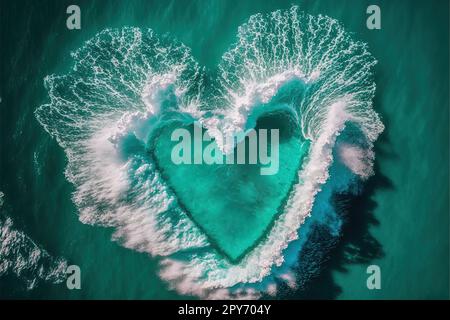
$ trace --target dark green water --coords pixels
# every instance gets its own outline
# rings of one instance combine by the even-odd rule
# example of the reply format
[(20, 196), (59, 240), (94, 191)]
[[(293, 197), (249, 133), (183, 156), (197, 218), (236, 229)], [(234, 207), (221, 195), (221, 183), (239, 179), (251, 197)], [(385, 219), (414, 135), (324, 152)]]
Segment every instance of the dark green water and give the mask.
[[(0, 9), (1, 44), (0, 131), (0, 189), (5, 195), (5, 207), (16, 226), (53, 256), (63, 256), (72, 264), (80, 265), (82, 272), (82, 290), (69, 291), (64, 283), (57, 285), (43, 282), (33, 290), (26, 291), (23, 284), (11, 274), (0, 278), (0, 297), (169, 299), (184, 298), (173, 291), (155, 273), (156, 261), (144, 254), (126, 249), (111, 241), (111, 230), (82, 224), (78, 219), (77, 210), (70, 198), (74, 188), (63, 176), (67, 161), (64, 152), (39, 125), (33, 111), (48, 100), (42, 79), (50, 73), (64, 74), (72, 64), (69, 54), (104, 28), (128, 26), (149, 27), (160, 33), (168, 33), (191, 48), (194, 57), (208, 69), (214, 69), (221, 56), (234, 41), (237, 29), (251, 14), (289, 8), (295, 2), (301, 10), (311, 14), (325, 14), (337, 19), (357, 38), (368, 43), (370, 51), (377, 60), (375, 110), (379, 113), (386, 128), (376, 144), (376, 175), (368, 181), (364, 194), (353, 200), (340, 244), (330, 253), (331, 259), (305, 296), (341, 299), (448, 298), (449, 294), (449, 112), (449, 5), (447, 1), (352, 1), (79, 1), (82, 13), (82, 31), (70, 31), (65, 28), (66, 10), (71, 1), (2, 1)], [(365, 27), (366, 17), (365, 10), (369, 4), (379, 4), (382, 16), (382, 29), (370, 31)], [(371, 291), (366, 288), (366, 267), (371, 264), (379, 264), (382, 274), (382, 289)]]

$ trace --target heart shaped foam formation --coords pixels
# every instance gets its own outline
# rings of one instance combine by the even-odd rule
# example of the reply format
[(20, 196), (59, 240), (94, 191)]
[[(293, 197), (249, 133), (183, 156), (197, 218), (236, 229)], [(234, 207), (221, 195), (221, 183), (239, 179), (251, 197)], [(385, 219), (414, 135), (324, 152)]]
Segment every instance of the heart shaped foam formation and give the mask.
[[(51, 101), (37, 109), (36, 118), (64, 149), (68, 159), (66, 178), (76, 186), (73, 199), (80, 213), (80, 220), (85, 223), (115, 227), (114, 238), (126, 247), (161, 258), (160, 275), (181, 293), (208, 298), (257, 297), (263, 292), (276, 294), (276, 279), (295, 284), (292, 268), (298, 264), (297, 255), (307, 243), (312, 221), (328, 224), (337, 219), (331, 200), (334, 192), (347, 192), (361, 170), (349, 157), (371, 154), (372, 145), (384, 127), (371, 107), (375, 89), (372, 70), (376, 62), (364, 43), (353, 40), (337, 21), (329, 17), (305, 15), (294, 7), (267, 14), (256, 14), (239, 28), (237, 42), (223, 56), (215, 80), (208, 76), (196, 62), (186, 46), (158, 36), (153, 31), (127, 28), (102, 31), (73, 54), (74, 68), (64, 76), (50, 75), (45, 80)], [(162, 168), (151, 155), (151, 142), (156, 132), (173, 122), (188, 125), (197, 119), (226, 154), (233, 145), (221, 144), (217, 137), (257, 126), (259, 121), (269, 110), (275, 97), (285, 107), (298, 126), (298, 138), (289, 145), (300, 149), (290, 153), (295, 159), (287, 167), (287, 173), (277, 193), (268, 195), (275, 198), (274, 204), (263, 203), (263, 217), (255, 221), (259, 229), (248, 241), (235, 243), (238, 248), (235, 253), (217, 240), (225, 236), (213, 228), (206, 228), (200, 217), (208, 216), (208, 209), (200, 213), (176, 180), (170, 181), (173, 171), (168, 167)], [(359, 139), (352, 137), (342, 153), (349, 167), (344, 165), (334, 151), (349, 123), (358, 128)], [(300, 95), (286, 84), (296, 81), (306, 86)], [(248, 189), (236, 203), (240, 204), (254, 195)], [(201, 184), (207, 184), (208, 171), (199, 173), (202, 177)], [(372, 159), (358, 160), (370, 169)], [(163, 153), (158, 151), (159, 161), (165, 162)], [(234, 253), (235, 261), (229, 259)]]

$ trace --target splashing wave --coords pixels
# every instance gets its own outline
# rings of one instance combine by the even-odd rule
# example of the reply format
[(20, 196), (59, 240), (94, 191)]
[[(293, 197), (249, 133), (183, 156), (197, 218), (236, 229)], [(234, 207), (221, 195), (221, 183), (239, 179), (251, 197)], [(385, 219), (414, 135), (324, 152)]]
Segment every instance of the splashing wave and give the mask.
[[(293, 7), (268, 14), (256, 14), (239, 28), (236, 43), (223, 56), (215, 77), (207, 75), (194, 59), (186, 46), (157, 35), (152, 31), (135, 28), (109, 29), (102, 31), (72, 54), (75, 63), (70, 73), (60, 76), (52, 75), (45, 78), (51, 102), (36, 109), (36, 118), (64, 149), (68, 158), (67, 179), (77, 187), (72, 198), (80, 211), (80, 220), (85, 223), (115, 227), (114, 239), (126, 247), (160, 257), (160, 276), (180, 293), (205, 298), (259, 298), (262, 293), (275, 294), (280, 280), (292, 286), (296, 284), (294, 268), (299, 262), (295, 258), (307, 239), (298, 235), (307, 229), (306, 217), (320, 216), (321, 212), (335, 212), (330, 201), (334, 192), (350, 192), (356, 180), (363, 180), (372, 174), (373, 143), (384, 128), (371, 106), (375, 90), (372, 71), (376, 62), (369, 52), (366, 44), (353, 40), (337, 21), (329, 17), (307, 15)], [(255, 110), (269, 101), (290, 81), (300, 81), (306, 88), (301, 95), (288, 98), (288, 106), (301, 129), (304, 138), (311, 142), (307, 158), (298, 172), (298, 182), (294, 185), (282, 211), (265, 237), (240, 262), (232, 263), (219, 254), (183, 209), (152, 161), (146, 154), (146, 145), (154, 130), (175, 117), (184, 121), (199, 120), (225, 152), (233, 147), (220, 142), (220, 133), (227, 134), (247, 129), (264, 110)], [(136, 143), (129, 147), (130, 139)]]

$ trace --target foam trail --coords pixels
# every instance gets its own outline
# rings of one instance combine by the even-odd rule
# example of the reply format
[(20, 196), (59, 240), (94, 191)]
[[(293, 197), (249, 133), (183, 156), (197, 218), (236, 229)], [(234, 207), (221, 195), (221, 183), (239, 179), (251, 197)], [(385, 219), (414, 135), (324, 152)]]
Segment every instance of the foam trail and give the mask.
[(56, 258), (52, 256), (23, 232), (14, 227), (13, 220), (4, 213), (2, 208), (4, 200), (4, 194), (0, 191), (0, 277), (10, 274), (14, 274), (18, 278), (25, 283), (27, 290), (32, 290), (42, 281), (48, 281), (54, 283), (59, 283), (65, 280), (65, 272), (67, 268), (67, 261), (62, 258)]
[[(372, 174), (373, 144), (384, 127), (371, 105), (375, 91), (372, 70), (376, 62), (369, 52), (366, 44), (353, 40), (337, 20), (324, 16), (312, 16), (301, 13), (297, 7), (268, 14), (256, 14), (239, 28), (236, 43), (222, 56), (217, 79), (204, 80), (208, 77), (191, 56), (190, 50), (183, 45), (155, 35), (153, 31), (128, 28), (102, 31), (73, 54), (75, 65), (67, 75), (49, 75), (45, 81), (51, 101), (35, 110), (37, 119), (64, 149), (68, 158), (67, 179), (75, 185), (73, 199), (79, 210), (81, 222), (115, 227), (114, 239), (128, 248), (160, 257), (160, 276), (168, 281), (172, 288), (183, 294), (209, 298), (259, 298), (263, 292), (277, 294), (277, 280), (284, 281), (294, 287), (295, 275), (292, 271), (298, 261), (289, 257), (301, 251), (306, 239), (298, 237), (307, 217), (321, 211), (332, 212), (331, 196), (338, 188), (340, 192), (349, 190), (353, 177), (334, 182), (329, 169), (339, 160), (355, 178), (365, 179)], [(303, 95), (289, 97), (283, 107), (289, 109), (301, 129), (304, 139), (311, 141), (309, 153), (298, 173), (298, 182), (294, 185), (283, 210), (263, 240), (239, 262), (231, 263), (218, 253), (180, 205), (148, 154), (150, 142), (157, 129), (176, 119), (188, 122), (199, 121), (225, 152), (234, 147), (219, 139), (250, 128), (256, 115), (267, 111), (269, 102), (291, 81), (299, 81), (305, 88)], [(358, 128), (361, 138), (339, 143), (339, 152), (335, 152), (336, 142), (350, 124)]]

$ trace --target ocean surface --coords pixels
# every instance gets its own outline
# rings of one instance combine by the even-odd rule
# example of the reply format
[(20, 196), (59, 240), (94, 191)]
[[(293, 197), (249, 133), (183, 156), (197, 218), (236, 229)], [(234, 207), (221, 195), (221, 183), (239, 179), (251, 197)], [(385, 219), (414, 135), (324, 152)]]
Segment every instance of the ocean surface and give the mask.
[[(184, 299), (241, 297), (279, 299), (449, 299), (449, 2), (444, 0), (349, 1), (216, 1), (76, 1), (81, 9), (81, 30), (66, 29), (66, 9), (74, 1), (0, 1), (0, 298), (67, 299)], [(280, 128), (280, 170), (277, 176), (260, 176), (255, 168), (178, 168), (168, 162), (171, 125), (192, 129), (197, 119), (212, 132), (253, 128)], [(67, 265), (78, 265), (81, 270), (81, 290), (68, 290), (65, 282)], [(374, 3), (381, 7), (381, 30), (368, 30), (366, 8)], [(366, 268), (377, 264), (381, 271), (381, 290), (368, 290)], [(224, 150), (233, 148), (215, 141)]]

